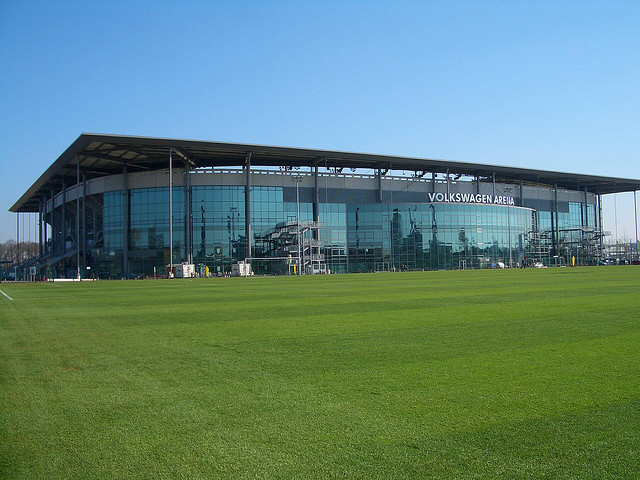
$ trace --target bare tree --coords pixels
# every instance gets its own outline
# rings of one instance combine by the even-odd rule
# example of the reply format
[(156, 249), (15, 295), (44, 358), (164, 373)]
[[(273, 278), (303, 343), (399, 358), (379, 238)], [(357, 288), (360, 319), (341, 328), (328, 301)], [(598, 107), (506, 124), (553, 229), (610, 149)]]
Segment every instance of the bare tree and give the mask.
[(38, 243), (32, 242), (21, 242), (18, 249), (18, 245), (14, 240), (10, 240), (0, 244), (0, 259), (4, 268), (13, 268), (16, 264), (16, 262), (21, 263), (37, 257), (39, 253), (39, 247)]

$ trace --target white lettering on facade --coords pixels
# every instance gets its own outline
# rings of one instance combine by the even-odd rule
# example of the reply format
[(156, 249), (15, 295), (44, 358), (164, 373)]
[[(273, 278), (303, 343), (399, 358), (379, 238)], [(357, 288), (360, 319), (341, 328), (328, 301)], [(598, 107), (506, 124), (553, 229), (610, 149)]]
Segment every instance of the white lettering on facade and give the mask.
[(429, 202), (446, 203), (467, 203), (503, 205), (515, 206), (515, 201), (514, 197), (499, 195), (494, 196), (489, 194), (447, 193), (438, 192), (436, 193), (427, 193)]

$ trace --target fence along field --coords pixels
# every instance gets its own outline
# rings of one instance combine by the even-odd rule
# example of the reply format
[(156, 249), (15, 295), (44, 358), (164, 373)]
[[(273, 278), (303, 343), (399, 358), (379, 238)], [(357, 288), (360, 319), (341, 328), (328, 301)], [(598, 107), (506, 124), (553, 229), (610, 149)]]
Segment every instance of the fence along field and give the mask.
[(10, 301), (0, 296), (0, 475), (4, 478), (395, 478), (637, 478), (640, 467), (640, 268), (634, 266), (567, 269), (406, 273), (264, 278), (93, 282), (80, 284), (1, 284)]

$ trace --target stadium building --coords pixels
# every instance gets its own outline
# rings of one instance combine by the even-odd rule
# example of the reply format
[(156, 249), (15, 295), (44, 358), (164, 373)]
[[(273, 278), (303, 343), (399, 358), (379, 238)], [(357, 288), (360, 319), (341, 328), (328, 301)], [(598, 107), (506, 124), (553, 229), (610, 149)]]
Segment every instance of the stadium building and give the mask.
[(124, 278), (167, 274), (167, 266), (188, 264), (201, 274), (224, 275), (246, 260), (256, 274), (331, 273), (485, 268), (503, 266), (576, 264), (593, 265), (600, 263), (603, 247), (601, 195), (640, 189), (640, 181), (569, 173), (416, 158), (254, 145), (113, 135), (81, 134), (11, 208), (11, 212), (37, 214), (39, 257), (27, 266), (48, 277), (74, 277)]

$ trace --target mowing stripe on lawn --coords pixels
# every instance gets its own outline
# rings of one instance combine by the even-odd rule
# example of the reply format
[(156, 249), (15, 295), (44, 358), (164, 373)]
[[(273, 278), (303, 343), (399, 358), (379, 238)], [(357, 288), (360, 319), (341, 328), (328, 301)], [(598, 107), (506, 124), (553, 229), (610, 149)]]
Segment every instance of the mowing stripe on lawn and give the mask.
[(1, 290), (0, 289), (0, 293), (4, 296), (9, 300), (13, 301), (13, 298), (12, 298), (5, 293)]

